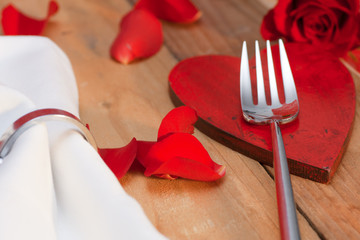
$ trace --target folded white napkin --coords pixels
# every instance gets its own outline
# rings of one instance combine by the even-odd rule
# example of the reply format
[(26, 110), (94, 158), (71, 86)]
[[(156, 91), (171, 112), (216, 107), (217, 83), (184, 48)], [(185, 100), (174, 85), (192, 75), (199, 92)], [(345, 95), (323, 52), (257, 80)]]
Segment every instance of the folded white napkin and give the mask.
[[(47, 124), (39, 124), (26, 131), (18, 138), (9, 154), (0, 166), (0, 239), (34, 239), (41, 240), (62, 239), (66, 240), (79, 239), (165, 239), (150, 223), (139, 204), (132, 198), (126, 194), (115, 177), (89, 143), (85, 141), (81, 135), (61, 122), (54, 122)], [(43, 108), (58, 108), (71, 112), (78, 117), (78, 96), (76, 83), (70, 62), (64, 53), (49, 39), (42, 37), (9, 37), (1, 36), (0, 41), (0, 135), (19, 117), (33, 110)]]

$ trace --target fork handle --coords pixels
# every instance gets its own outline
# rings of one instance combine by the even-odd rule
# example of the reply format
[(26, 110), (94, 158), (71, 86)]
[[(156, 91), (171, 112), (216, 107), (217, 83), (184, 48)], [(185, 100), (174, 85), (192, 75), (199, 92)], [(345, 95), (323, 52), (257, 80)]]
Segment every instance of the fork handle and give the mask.
[(282, 137), (281, 131), (277, 121), (272, 121), (270, 125), (271, 127), (273, 150), (273, 163), (275, 174), (275, 179), (277, 196), (277, 200), (279, 219), (280, 224), (281, 238), (284, 240), (291, 240), (300, 239), (300, 235), (299, 230), (294, 201), (293, 192), (289, 172), (287, 160)]

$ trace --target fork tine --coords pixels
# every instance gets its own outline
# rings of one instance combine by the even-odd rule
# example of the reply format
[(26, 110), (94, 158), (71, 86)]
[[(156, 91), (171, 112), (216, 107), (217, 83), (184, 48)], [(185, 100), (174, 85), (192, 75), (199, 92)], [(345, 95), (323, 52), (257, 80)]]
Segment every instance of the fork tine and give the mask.
[(243, 42), (241, 61), (240, 70), (240, 92), (241, 100), (242, 104), (251, 105), (253, 105), (252, 98), (251, 80), (250, 77), (249, 63), (248, 58), (246, 41)]
[(280, 38), (279, 43), (280, 59), (282, 74), (284, 88), (286, 103), (290, 103), (297, 99), (297, 94), (293, 76), (291, 70), (290, 66), (286, 52), (283, 42)]
[(264, 105), (265, 104), (266, 104), (265, 90), (264, 86), (264, 82), (263, 75), (262, 66), (260, 54), (259, 45), (258, 41), (256, 39), (255, 43), (256, 61), (256, 70), (257, 82), (257, 86), (258, 104)]
[(273, 60), (271, 50), (270, 41), (268, 40), (266, 41), (267, 51), (267, 58), (268, 66), (269, 80), (271, 99), (271, 105), (278, 105), (280, 104), (278, 94), (277, 86), (274, 68)]

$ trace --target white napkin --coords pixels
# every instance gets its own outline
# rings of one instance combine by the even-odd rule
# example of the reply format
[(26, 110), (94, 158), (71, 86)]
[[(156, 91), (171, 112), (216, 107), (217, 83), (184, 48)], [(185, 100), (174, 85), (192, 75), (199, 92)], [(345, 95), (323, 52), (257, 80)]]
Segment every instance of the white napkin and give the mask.
[[(31, 128), (22, 134), (15, 143), (11, 151), (0, 166), (0, 239), (44, 239), (48, 240), (55, 239), (65, 240), (80, 239), (165, 239), (150, 223), (139, 204), (132, 198), (126, 194), (115, 177), (90, 144), (85, 141), (81, 135), (61, 122), (53, 122), (49, 124), (40, 124)], [(78, 116), (78, 96), (76, 83), (70, 62), (64, 53), (49, 39), (42, 37), (9, 37), (1, 36), (0, 41), (0, 135), (4, 132), (11, 123), (19, 117), (33, 110), (43, 108), (59, 108), (70, 112)]]

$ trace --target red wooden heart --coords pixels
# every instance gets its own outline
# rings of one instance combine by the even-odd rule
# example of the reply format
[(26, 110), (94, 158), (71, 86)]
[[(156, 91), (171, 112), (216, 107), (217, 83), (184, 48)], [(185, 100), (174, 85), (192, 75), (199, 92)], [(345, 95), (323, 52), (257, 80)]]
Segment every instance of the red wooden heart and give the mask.
[[(339, 60), (328, 53), (318, 51), (310, 45), (291, 43), (285, 45), (293, 73), (298, 92), (300, 111), (299, 116), (294, 122), (281, 126), (282, 132), (291, 173), (306, 178), (323, 183), (329, 182), (340, 162), (343, 153), (349, 139), (355, 112), (355, 90), (352, 77)], [(269, 126), (258, 126), (247, 123), (242, 117), (239, 93), (239, 77), (240, 59), (236, 57), (211, 55), (191, 58), (178, 63), (170, 73), (169, 78), (173, 102), (184, 104), (195, 109), (201, 120), (197, 126), (202, 131), (227, 146), (257, 160), (262, 163), (272, 165), (272, 146)], [(277, 78), (281, 82), (279, 62), (278, 46), (273, 46), (272, 48)], [(255, 66), (253, 58), (249, 63), (252, 72)], [(266, 54), (263, 49), (262, 55)]]

